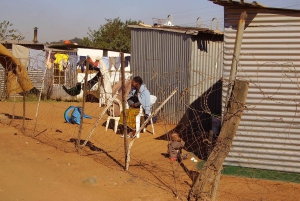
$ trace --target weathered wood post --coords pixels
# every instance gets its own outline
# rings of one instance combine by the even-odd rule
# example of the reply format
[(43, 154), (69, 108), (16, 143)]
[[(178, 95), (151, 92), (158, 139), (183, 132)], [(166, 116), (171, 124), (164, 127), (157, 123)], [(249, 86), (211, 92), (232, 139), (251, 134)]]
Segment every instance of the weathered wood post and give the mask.
[(206, 201), (210, 201), (214, 199), (212, 198), (217, 196), (213, 189), (217, 188), (218, 183), (215, 182), (222, 169), (222, 165), (225, 159), (228, 154), (240, 122), (244, 109), (248, 91), (249, 82), (236, 80), (233, 88), (233, 92), (228, 105), (228, 111), (225, 115), (221, 131), (215, 146), (195, 182), (189, 194), (189, 200), (194, 198), (197, 200)]
[(127, 122), (126, 112), (126, 108), (127, 96), (125, 86), (125, 62), (124, 53), (121, 53), (121, 70), (122, 88), (122, 106), (123, 110), (122, 111), (123, 116), (124, 134), (123, 132), (124, 138), (124, 144), (125, 160), (125, 164), (124, 166), (126, 170), (127, 155), (128, 149), (127, 129), (127, 125), (126, 120)]
[(23, 114), (22, 127), (22, 131), (25, 132), (25, 122), (26, 108), (26, 93), (24, 90), (23, 95)]
[(227, 109), (227, 105), (232, 91), (233, 83), (236, 77), (237, 66), (239, 61), (243, 35), (245, 26), (245, 22), (247, 17), (247, 14), (245, 10), (240, 16), (238, 23), (235, 42), (234, 49), (234, 51), (232, 59), (231, 69), (228, 84), (228, 89), (225, 104), (225, 109), (224, 113), (226, 113)]
[(85, 75), (84, 79), (83, 94), (83, 99), (81, 111), (80, 122), (79, 128), (77, 141), (76, 144), (76, 150), (79, 151), (79, 148), (81, 139), (81, 135), (83, 123), (84, 112), (86, 97), (87, 81), (88, 77), (89, 65), (89, 61), (90, 57), (88, 56), (87, 55), (86, 64)]

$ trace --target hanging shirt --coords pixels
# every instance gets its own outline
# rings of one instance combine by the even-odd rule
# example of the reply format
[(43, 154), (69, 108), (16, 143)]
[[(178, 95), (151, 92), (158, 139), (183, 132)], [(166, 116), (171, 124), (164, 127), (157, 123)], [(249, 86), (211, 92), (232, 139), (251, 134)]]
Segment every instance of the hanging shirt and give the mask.
[(68, 60), (69, 56), (65, 54), (61, 54), (57, 53), (56, 52), (55, 57), (56, 58), (54, 62), (56, 64), (58, 64), (60, 72), (61, 71), (63, 70), (63, 63), (64, 65), (67, 61), (68, 63)]
[(113, 66), (116, 67), (116, 57), (109, 57), (109, 68), (110, 70)]
[(109, 69), (109, 58), (107, 57), (102, 57), (103, 62), (104, 62), (106, 70), (107, 69)]
[(115, 68), (118, 69), (120, 68), (121, 64), (121, 57), (116, 57), (116, 64)]
[(98, 67), (99, 63), (99, 60), (94, 62), (93, 61), (90, 56), (89, 58), (89, 63), (96, 67)]
[(77, 59), (78, 61), (78, 56), (76, 55), (69, 55), (69, 63), (72, 68), (72, 70), (75, 70), (76, 69)]

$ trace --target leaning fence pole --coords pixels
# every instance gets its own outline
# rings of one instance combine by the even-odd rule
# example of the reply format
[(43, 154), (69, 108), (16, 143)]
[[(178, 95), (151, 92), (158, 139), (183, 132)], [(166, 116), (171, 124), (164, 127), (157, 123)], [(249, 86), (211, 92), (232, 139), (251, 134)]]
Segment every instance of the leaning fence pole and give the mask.
[(13, 109), (12, 114), (13, 112), (12, 117), (12, 121), (11, 119), (10, 124), (12, 123), (12, 122), (15, 118), (15, 112), (16, 98), (17, 89), (17, 85), (18, 79), (17, 81), (17, 77), (16, 75), (15, 85), (15, 89), (14, 100)]
[(84, 79), (83, 96), (82, 109), (81, 107), (80, 123), (79, 128), (77, 141), (76, 144), (76, 149), (78, 152), (79, 148), (79, 147), (81, 139), (81, 135), (83, 123), (84, 111), (85, 107), (86, 95), (87, 83), (89, 67), (89, 58), (90, 60), (89, 56), (87, 56), (86, 63), (85, 75)]
[(81, 149), (80, 154), (82, 154), (83, 150), (93, 133), (95, 129), (98, 125), (103, 116), (104, 116), (109, 108), (113, 103), (113, 102), (117, 97), (118, 93), (119, 95), (119, 90), (121, 87), (117, 90), (117, 91), (115, 95), (112, 98), (108, 100), (107, 105), (100, 115), (98, 119), (94, 125), (92, 129), (87, 137), (85, 141), (81, 146)]
[(24, 90), (23, 95), (23, 114), (22, 129), (23, 133), (25, 130), (25, 121), (26, 107), (26, 93)]
[[(167, 98), (167, 99), (162, 102), (164, 103), (161, 103), (157, 109), (146, 119), (139, 129), (140, 130), (137, 130), (130, 143), (129, 143), (126, 160), (126, 169), (128, 172), (130, 160), (130, 152), (132, 145), (133, 147), (134, 140), (136, 137), (144, 128), (151, 119), (152, 117), (156, 115), (159, 111), (170, 99), (178, 90), (177, 87)], [(123, 137), (126, 138), (126, 136)]]
[(124, 140), (124, 145), (125, 161), (125, 168), (126, 166), (127, 156), (128, 148), (127, 131), (127, 126), (126, 119), (127, 121), (126, 112), (126, 107), (127, 97), (125, 86), (125, 64), (124, 53), (121, 53), (121, 70), (122, 88), (122, 105), (123, 111), (122, 109), (123, 118), (124, 132), (123, 130)]
[(229, 152), (241, 119), (244, 110), (248, 92), (249, 82), (245, 81), (236, 80), (234, 85), (233, 92), (228, 105), (228, 111), (225, 115), (224, 120), (219, 137), (218, 138), (215, 146), (199, 174), (190, 191), (188, 200), (194, 199), (198, 201), (205, 201), (209, 200), (212, 201), (216, 200), (217, 196), (215, 190), (218, 188), (219, 182), (215, 182), (221, 174), (222, 166), (225, 159)]
[(227, 94), (225, 104), (225, 112), (223, 113), (226, 113), (228, 104), (228, 101), (230, 97), (234, 83), (233, 83), (236, 77), (237, 66), (239, 61), (241, 48), (244, 30), (245, 28), (245, 23), (247, 16), (247, 14), (245, 10), (240, 16), (238, 23), (235, 42), (234, 49), (234, 51), (232, 59), (231, 69), (229, 79)]
[(47, 68), (45, 68), (45, 69), (42, 81), (42, 85), (41, 90), (39, 94), (39, 98), (37, 107), (36, 111), (35, 120), (35, 124), (33, 134), (35, 134), (37, 122), (38, 114), (40, 103), (42, 92), (43, 94), (44, 84), (45, 77), (47, 70)]

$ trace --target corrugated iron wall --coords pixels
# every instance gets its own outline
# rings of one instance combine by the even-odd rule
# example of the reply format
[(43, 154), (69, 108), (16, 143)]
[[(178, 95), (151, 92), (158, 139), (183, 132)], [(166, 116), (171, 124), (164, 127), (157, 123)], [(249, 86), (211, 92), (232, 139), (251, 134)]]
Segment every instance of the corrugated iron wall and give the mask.
[(40, 91), (41, 91), (42, 87), (43, 78), (44, 74), (44, 71), (41, 69), (37, 69), (39, 70), (28, 70), (28, 75), (34, 86), (34, 87)]
[(222, 82), (221, 80), (223, 64), (223, 35), (217, 35), (201, 33), (197, 36), (195, 36), (192, 45), (192, 55), (190, 65), (190, 81), (189, 108), (189, 121), (194, 122), (190, 125), (197, 130), (199, 130), (199, 125), (201, 125), (200, 131), (204, 132), (208, 132), (212, 127), (211, 123), (211, 119), (212, 115), (221, 116), (222, 90)]
[[(39, 70), (34, 70), (28, 71), (28, 75), (34, 86), (36, 88), (40, 91), (42, 87), (43, 70), (41, 69), (37, 69)], [(6, 73), (1, 64), (0, 67), (0, 98), (5, 98), (7, 96), (5, 80)], [(23, 97), (20, 95), (16, 95), (16, 97)]]
[[(236, 137), (233, 143), (233, 147), (225, 161), (225, 165), (230, 165), (293, 172), (300, 172), (300, 113), (299, 109), (300, 103), (300, 58), (300, 13), (298, 12), (263, 9), (254, 9), (234, 7), (225, 7), (225, 22), (224, 71), (223, 76), (228, 79), (230, 72), (231, 63), (234, 46), (237, 25), (240, 14), (246, 10), (248, 15), (246, 22), (246, 26), (243, 37), (240, 61), (238, 68), (237, 79), (248, 80), (250, 83), (248, 95), (246, 104), (247, 108), (244, 113), (238, 129)], [(223, 93), (223, 101), (225, 99), (226, 93)], [(223, 92), (227, 90), (224, 86)]]
[[(164, 101), (167, 96), (177, 87), (179, 92), (163, 107), (164, 118), (168, 123), (175, 124), (187, 122), (191, 118), (196, 119), (195, 115), (200, 115), (190, 111), (190, 109), (203, 112), (202, 101), (201, 96), (218, 82), (218, 86), (219, 90), (218, 97), (213, 100), (219, 105), (211, 104), (215, 111), (221, 112), (221, 91), (222, 87), (218, 81), (221, 77), (222, 65), (222, 47), (223, 35), (217, 36), (213, 34), (202, 34), (195, 36), (179, 33), (155, 30), (139, 29), (132, 29), (131, 36), (132, 41), (131, 52), (131, 67), (134, 76), (140, 75), (144, 80), (151, 93), (158, 97), (158, 104)], [(213, 94), (215, 98), (218, 93), (212, 93)], [(209, 126), (211, 126), (210, 119)], [(198, 124), (201, 122), (194, 122)]]
[(5, 77), (5, 72), (4, 68), (0, 63), (0, 99), (5, 98), (6, 94), (6, 90)]
[(179, 95), (184, 89), (189, 87), (189, 64), (191, 56), (191, 45), (192, 41), (190, 35), (161, 31), (141, 29), (132, 29), (131, 34), (131, 68), (134, 77), (138, 75), (142, 77), (151, 94), (156, 95), (158, 98), (156, 105), (157, 106), (167, 98), (175, 88), (178, 88), (178, 92), (163, 108), (163, 114), (168, 115), (163, 117), (168, 123), (177, 124), (181, 119), (185, 111), (185, 107), (188, 103), (188, 100), (181, 100)]

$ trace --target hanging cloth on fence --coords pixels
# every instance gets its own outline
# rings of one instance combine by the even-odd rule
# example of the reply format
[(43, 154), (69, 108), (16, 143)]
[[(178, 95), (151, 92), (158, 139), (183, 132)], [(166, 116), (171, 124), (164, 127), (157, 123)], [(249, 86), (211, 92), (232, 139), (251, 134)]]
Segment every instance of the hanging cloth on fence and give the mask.
[(18, 93), (31, 90), (34, 87), (28, 75), (27, 71), (22, 64), (19, 59), (15, 58), (15, 56), (6, 48), (0, 43), (0, 63), (4, 68), (7, 74), (7, 80), (6, 84), (7, 88), (7, 92), (9, 96)]
[(36, 70), (40, 69), (44, 70), (44, 61), (46, 54), (44, 51), (40, 50), (38, 50), (30, 49), (30, 69), (32, 70)]
[(69, 89), (68, 89), (63, 85), (62, 87), (65, 91), (66, 93), (72, 96), (75, 96), (80, 94), (82, 86), (82, 85), (80, 82), (76, 84), (76, 86)]
[(76, 68), (78, 57), (77, 55), (69, 55), (69, 65), (70, 65), (72, 70), (76, 70)]
[(114, 66), (116, 69), (116, 57), (109, 57), (109, 69), (110, 69)]
[(12, 44), (12, 53), (16, 58), (20, 60), (20, 61), (27, 70), (29, 63), (29, 55), (30, 49), (26, 47), (20, 45)]

